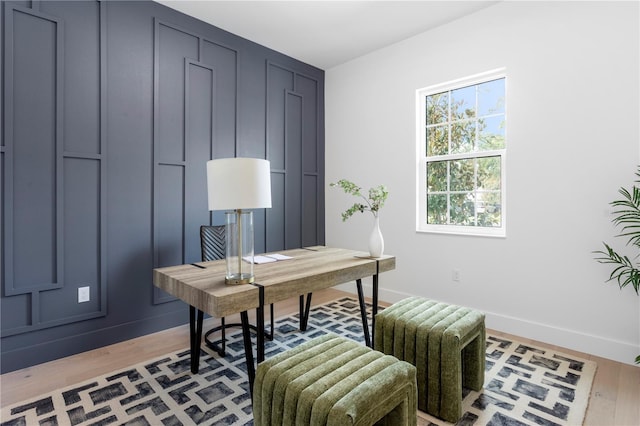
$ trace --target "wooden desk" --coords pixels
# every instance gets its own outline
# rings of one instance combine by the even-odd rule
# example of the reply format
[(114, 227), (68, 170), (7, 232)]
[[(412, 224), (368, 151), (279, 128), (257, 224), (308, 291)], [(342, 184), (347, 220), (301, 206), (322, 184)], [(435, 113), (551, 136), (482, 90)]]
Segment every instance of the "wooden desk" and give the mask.
[[(191, 369), (194, 374), (198, 372), (203, 312), (219, 318), (240, 312), (247, 364), (251, 387), (255, 374), (247, 311), (257, 309), (257, 330), (264, 330), (264, 306), (299, 295), (301, 302), (301, 330), (306, 327), (312, 292), (356, 280), (366, 343), (372, 347), (373, 333), (370, 340), (361, 278), (373, 276), (373, 288), (372, 329), (374, 331), (378, 300), (378, 274), (395, 268), (395, 257), (386, 255), (380, 258), (370, 258), (367, 253), (344, 249), (318, 246), (277, 252), (293, 258), (286, 260), (254, 265), (255, 283), (231, 286), (225, 284), (225, 260), (190, 264), (154, 269), (153, 280), (155, 285), (190, 305), (191, 347)], [(259, 332), (257, 336), (257, 362), (264, 360), (264, 334)], [(303, 313), (303, 296), (307, 294), (306, 309)]]

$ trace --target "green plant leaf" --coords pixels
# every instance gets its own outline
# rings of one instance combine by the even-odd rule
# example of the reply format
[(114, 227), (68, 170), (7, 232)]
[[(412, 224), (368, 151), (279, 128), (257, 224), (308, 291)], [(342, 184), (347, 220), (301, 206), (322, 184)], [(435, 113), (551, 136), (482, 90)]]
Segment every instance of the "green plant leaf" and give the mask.
[[(634, 184), (631, 190), (622, 187), (618, 191), (622, 198), (614, 201), (609, 204), (615, 208), (612, 221), (614, 225), (620, 227), (620, 232), (616, 237), (622, 237), (626, 239), (626, 244), (640, 248), (640, 187)], [(601, 256), (595, 259), (601, 263), (614, 265), (613, 269), (607, 281), (611, 281), (616, 280), (621, 289), (629, 285), (633, 287), (636, 293), (639, 294), (640, 284), (640, 271), (638, 268), (628, 256), (618, 254), (612, 247), (604, 242), (605, 250), (594, 252)], [(640, 166), (638, 166), (635, 174), (637, 178), (633, 183), (640, 184)]]
[(596, 253), (602, 256), (595, 259), (600, 263), (611, 264), (616, 265), (612, 271), (607, 281), (617, 280), (620, 290), (630, 284), (638, 295), (639, 294), (640, 288), (640, 271), (634, 266), (632, 261), (626, 256), (620, 255), (607, 244), (603, 243), (605, 247), (606, 251), (597, 251)]
[(375, 216), (377, 216), (377, 212), (382, 208), (389, 194), (387, 188), (383, 185), (376, 187), (370, 188), (368, 192), (368, 198), (361, 193), (362, 188), (352, 182), (345, 179), (340, 179), (338, 182), (330, 183), (330, 187), (339, 187), (346, 193), (363, 199), (366, 204), (360, 203), (356, 203), (342, 213), (342, 220), (345, 221), (358, 211), (361, 212), (370, 211)]

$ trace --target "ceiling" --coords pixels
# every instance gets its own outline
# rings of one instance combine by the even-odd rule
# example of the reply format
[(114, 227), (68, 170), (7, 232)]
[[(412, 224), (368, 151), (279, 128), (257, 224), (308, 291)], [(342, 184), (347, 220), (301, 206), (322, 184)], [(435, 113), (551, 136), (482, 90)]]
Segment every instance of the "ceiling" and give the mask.
[(355, 58), (457, 19), (497, 3), (497, 1), (302, 1), (223, 1), (201, 0), (155, 0), (160, 3), (230, 32), (325, 70)]

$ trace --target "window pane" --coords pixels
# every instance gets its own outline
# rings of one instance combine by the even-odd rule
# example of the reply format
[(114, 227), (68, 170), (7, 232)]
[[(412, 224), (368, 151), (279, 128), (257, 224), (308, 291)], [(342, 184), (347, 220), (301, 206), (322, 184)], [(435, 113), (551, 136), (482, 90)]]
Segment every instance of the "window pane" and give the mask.
[(506, 79), (501, 72), (486, 73), (485, 80), (480, 83), (477, 76), (443, 85), (422, 89), (417, 92), (422, 104), (419, 108), (422, 112), (418, 115), (419, 135), (418, 139), (420, 204), (418, 210), (419, 218), (417, 222), (418, 231), (449, 232), (460, 234), (492, 236), (504, 236), (505, 232), (502, 204), (504, 193), (504, 165), (506, 149)]
[(484, 83), (478, 85), (478, 115), (483, 116), (491, 114), (504, 113), (505, 111), (505, 91), (504, 78), (495, 80)]
[(478, 226), (491, 227), (501, 227), (501, 198), (499, 192), (492, 192), (490, 193), (480, 193), (477, 198), (481, 201), (476, 202)]
[(441, 125), (443, 126), (429, 127), (426, 129), (427, 145), (427, 156), (444, 155), (448, 153), (448, 125)]
[(478, 150), (482, 151), (500, 149), (505, 149), (505, 119), (504, 115), (493, 117), (489, 117), (478, 120), (479, 131), (478, 144)]
[(448, 110), (449, 96), (448, 92), (444, 92), (428, 96), (426, 100), (426, 121), (427, 125), (444, 123), (448, 121)]
[(474, 196), (470, 193), (464, 193), (462, 194), (452, 194), (450, 200), (450, 217), (451, 224), (458, 225), (472, 226), (475, 225), (474, 208)]
[(460, 122), (453, 122), (451, 128), (451, 153), (465, 153), (472, 152), (474, 148), (475, 134), (476, 125), (474, 121), (464, 121)]
[(447, 224), (447, 196), (443, 194), (432, 194), (427, 196), (427, 224)]
[(469, 86), (451, 91), (451, 111), (452, 121), (454, 120), (466, 118), (473, 118), (477, 115), (475, 114), (476, 104), (476, 90), (475, 86)]
[(447, 190), (447, 161), (439, 161), (437, 162), (427, 162), (427, 190), (430, 194), (430, 192), (438, 192)]
[(501, 158), (496, 156), (494, 157), (489, 157), (477, 158), (478, 165), (477, 176), (478, 180), (477, 185), (478, 189), (483, 190), (500, 190), (501, 184)]
[(463, 160), (458, 160), (450, 161), (450, 191), (470, 191), (474, 190), (474, 184), (475, 180), (474, 173), (474, 159), (467, 159)]

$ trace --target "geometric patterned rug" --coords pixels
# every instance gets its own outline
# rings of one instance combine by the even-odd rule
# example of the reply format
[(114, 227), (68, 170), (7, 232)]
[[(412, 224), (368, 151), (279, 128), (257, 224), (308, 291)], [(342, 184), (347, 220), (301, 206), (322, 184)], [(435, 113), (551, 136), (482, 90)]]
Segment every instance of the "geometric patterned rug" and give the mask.
[[(95, 426), (112, 425), (144, 426), (213, 425), (253, 425), (252, 413), (241, 332), (228, 333), (226, 355), (223, 359), (203, 345), (200, 361), (200, 373), (194, 376), (190, 372), (190, 357), (187, 349), (145, 362), (19, 403), (3, 408), (0, 414), (0, 425), (37, 425), (46, 426), (69, 425)], [(463, 390), (463, 416), (457, 425), (582, 425), (596, 366), (594, 362), (496, 337), (488, 333), (487, 340), (485, 386), (481, 392)], [(327, 332), (332, 332), (364, 343), (358, 302), (351, 298), (343, 298), (312, 309), (306, 333), (300, 332), (298, 314), (276, 320), (274, 341), (266, 341), (265, 354), (267, 358)], [(428, 416), (431, 425), (446, 425), (450, 423)]]

